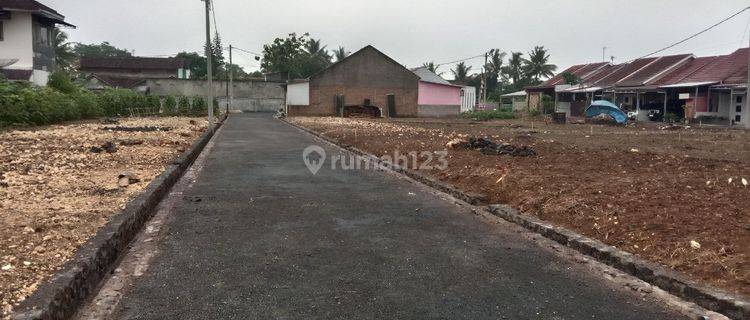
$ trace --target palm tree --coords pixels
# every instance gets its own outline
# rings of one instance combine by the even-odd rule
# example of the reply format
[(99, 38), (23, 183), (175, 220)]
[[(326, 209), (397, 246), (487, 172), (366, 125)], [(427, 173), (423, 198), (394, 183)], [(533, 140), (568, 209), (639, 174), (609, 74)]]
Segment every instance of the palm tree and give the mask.
[(339, 45), (338, 49), (334, 49), (333, 52), (334, 57), (335, 57), (337, 62), (342, 60), (346, 58), (349, 54), (345, 49), (344, 47), (340, 46)]
[(456, 68), (451, 70), (454, 76), (454, 79), (457, 81), (463, 82), (467, 80), (468, 76), (468, 72), (469, 73), (472, 67), (465, 64), (465, 62), (461, 62), (456, 65)]
[(73, 68), (76, 59), (76, 55), (73, 51), (71, 43), (68, 42), (68, 35), (64, 32), (57, 28), (52, 29), (54, 41), (55, 62), (58, 68), (62, 70), (69, 71)]
[(308, 40), (305, 46), (307, 51), (311, 56), (316, 57), (320, 57), (324, 61), (330, 63), (331, 57), (329, 53), (327, 52), (326, 47), (328, 46), (322, 46), (322, 43), (320, 39), (317, 40), (312, 38)]
[(490, 51), (490, 58), (487, 66), (486, 67), (487, 72), (496, 80), (502, 71), (503, 66), (505, 57), (506, 57), (506, 53), (502, 52), (498, 49), (494, 49)]
[(427, 62), (423, 63), (422, 67), (425, 68), (426, 68), (430, 71), (436, 74), (441, 75), (444, 73), (442, 72), (438, 73), (438, 71), (439, 65), (436, 65), (434, 62), (430, 61), (431, 62)]
[(554, 76), (554, 71), (557, 71), (557, 66), (553, 64), (548, 64), (550, 56), (547, 51), (543, 46), (536, 46), (529, 54), (529, 59), (525, 61), (525, 67), (527, 75), (532, 78), (538, 83), (543, 78), (548, 78)]
[(509, 79), (511, 79), (514, 85), (518, 83), (520, 79), (524, 77), (524, 63), (523, 52), (511, 52), (511, 58), (508, 59), (508, 64), (501, 69), (503, 74)]

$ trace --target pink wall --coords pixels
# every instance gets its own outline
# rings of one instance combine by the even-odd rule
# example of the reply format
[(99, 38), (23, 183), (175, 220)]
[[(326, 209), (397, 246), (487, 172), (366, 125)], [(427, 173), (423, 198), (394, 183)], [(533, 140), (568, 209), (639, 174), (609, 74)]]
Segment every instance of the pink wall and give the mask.
[(437, 84), (420, 81), (419, 84), (418, 105), (461, 105), (460, 87)]

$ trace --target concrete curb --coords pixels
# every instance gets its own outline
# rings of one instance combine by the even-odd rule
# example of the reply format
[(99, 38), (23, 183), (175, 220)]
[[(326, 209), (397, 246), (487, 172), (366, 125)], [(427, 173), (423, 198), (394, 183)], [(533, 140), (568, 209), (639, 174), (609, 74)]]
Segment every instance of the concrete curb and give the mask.
[(223, 124), (226, 117), (211, 130), (207, 130), (187, 151), (182, 154), (148, 185), (140, 195), (132, 199), (120, 213), (116, 215), (90, 239), (79, 248), (73, 258), (68, 262), (46, 282), (41, 285), (33, 294), (14, 309), (10, 319), (16, 320), (33, 320), (40, 319), (47, 320), (68, 319), (73, 315), (83, 302), (96, 292), (100, 283), (115, 265), (128, 246), (152, 215), (157, 205), (169, 192), (172, 187), (180, 178), (202, 151), (219, 127)]
[(516, 210), (506, 205), (491, 205), (488, 210), (495, 215), (578, 251), (595, 259), (660, 288), (676, 296), (696, 304), (706, 309), (720, 313), (733, 319), (750, 319), (750, 302), (743, 297), (689, 280), (681, 273), (669, 270), (655, 263), (637, 257), (632, 254), (605, 244), (600, 241), (584, 236), (564, 228), (555, 226), (539, 219), (521, 214)]
[[(750, 302), (744, 298), (712, 287), (701, 285), (688, 279), (679, 273), (667, 269), (655, 263), (636, 257), (632, 254), (607, 245), (597, 240), (587, 237), (564, 228), (555, 226), (534, 217), (522, 215), (516, 210), (506, 205), (490, 205), (487, 211), (496, 216), (576, 250), (599, 261), (656, 286), (678, 297), (712, 311), (717, 312), (736, 320), (743, 320), (750, 319)], [(319, 133), (283, 120), (283, 122), (357, 155), (369, 158), (376, 163), (387, 167), (426, 185), (437, 189), (473, 205), (486, 203), (486, 197), (461, 191), (449, 185), (408, 169), (402, 168), (383, 161), (377, 157), (351, 146), (342, 146), (337, 142)]]
[(387, 168), (391, 170), (405, 175), (421, 183), (448, 194), (467, 203), (474, 205), (479, 205), (487, 203), (486, 196), (478, 194), (465, 192), (441, 181), (429, 177), (410, 169), (384, 161), (378, 157), (352, 146), (343, 146), (337, 142), (321, 134), (306, 128), (297, 125), (287, 121), (284, 119), (280, 119), (285, 123), (327, 142), (337, 146), (358, 156), (366, 158), (377, 165)]

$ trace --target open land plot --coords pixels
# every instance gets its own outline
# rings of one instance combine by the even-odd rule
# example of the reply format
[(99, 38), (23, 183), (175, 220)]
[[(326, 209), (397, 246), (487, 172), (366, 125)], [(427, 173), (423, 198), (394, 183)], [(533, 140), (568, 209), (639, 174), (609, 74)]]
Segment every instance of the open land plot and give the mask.
[[(86, 241), (132, 198), (142, 192), (149, 182), (157, 176), (207, 128), (207, 121), (201, 118), (129, 118), (107, 124), (99, 122), (85, 122), (19, 130), (7, 130), (0, 132), (0, 269), (0, 318), (8, 315), (12, 307), (24, 299), (74, 255), (76, 249)], [(129, 185), (123, 187), (117, 177), (126, 172)]]
[[(487, 195), (488, 202), (509, 204), (527, 214), (555, 223), (686, 274), (696, 280), (748, 296), (750, 291), (750, 187), (742, 183), (750, 179), (750, 132), (740, 130), (684, 128), (676, 130), (662, 130), (656, 126), (616, 127), (597, 125), (562, 125), (520, 120), (477, 122), (467, 120), (359, 119), (292, 117), (289, 121), (316, 131), (345, 145), (351, 145), (379, 156), (392, 156), (396, 153), (448, 151), (448, 168), (419, 170), (466, 191)], [(470, 148), (448, 148), (445, 144), (457, 138), (467, 139), (471, 137), (485, 137), (494, 141), (531, 147), (537, 155), (528, 157), (486, 155)]]

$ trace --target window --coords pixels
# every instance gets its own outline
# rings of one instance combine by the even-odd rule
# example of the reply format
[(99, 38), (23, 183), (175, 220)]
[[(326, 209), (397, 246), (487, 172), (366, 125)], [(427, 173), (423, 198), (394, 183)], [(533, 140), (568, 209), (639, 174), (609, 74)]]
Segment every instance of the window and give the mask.
[(40, 27), (39, 30), (39, 43), (45, 45), (49, 46), (50, 44), (50, 40), (49, 29), (46, 27)]
[(736, 103), (742, 103), (743, 97), (741, 96), (737, 96), (736, 99)]
[(3, 21), (0, 21), (0, 41), (3, 41), (4, 39)]

